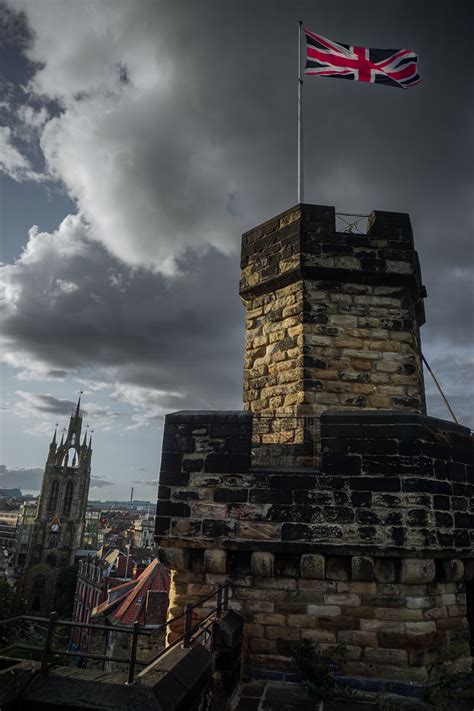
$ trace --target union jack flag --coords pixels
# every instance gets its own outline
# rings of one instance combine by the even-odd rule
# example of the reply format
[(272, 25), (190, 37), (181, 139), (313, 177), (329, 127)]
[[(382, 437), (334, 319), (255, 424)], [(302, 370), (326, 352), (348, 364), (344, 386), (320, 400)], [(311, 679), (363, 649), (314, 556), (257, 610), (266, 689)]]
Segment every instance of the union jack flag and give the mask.
[(404, 49), (376, 49), (353, 46), (332, 41), (305, 29), (307, 48), (305, 74), (384, 84), (401, 88), (406, 88), (417, 85), (421, 80), (417, 70), (417, 56), (413, 51)]

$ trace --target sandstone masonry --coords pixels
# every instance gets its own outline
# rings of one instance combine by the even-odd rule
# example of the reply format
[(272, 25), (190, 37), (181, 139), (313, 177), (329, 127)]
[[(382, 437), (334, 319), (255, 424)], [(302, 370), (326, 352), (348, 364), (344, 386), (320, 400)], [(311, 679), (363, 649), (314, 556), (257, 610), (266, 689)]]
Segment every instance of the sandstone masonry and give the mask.
[[(334, 652), (344, 644), (341, 672), (350, 675), (425, 683), (442, 670), (450, 673), (470, 670), (474, 617), (474, 473), (471, 436), (468, 428), (426, 416), (418, 330), (423, 320), (423, 291), (408, 215), (373, 212), (368, 235), (334, 234), (334, 209), (300, 204), (243, 237), (241, 294), (247, 307), (247, 353), (244, 374), (245, 412), (180, 412), (166, 417), (155, 532), (163, 562), (173, 570), (169, 618), (181, 613), (185, 604), (210, 595), (218, 583), (231, 582), (231, 607), (244, 618), (244, 659), (248, 671), (292, 673), (291, 645), (309, 638)], [(180, 620), (169, 628), (170, 642), (182, 632)]]

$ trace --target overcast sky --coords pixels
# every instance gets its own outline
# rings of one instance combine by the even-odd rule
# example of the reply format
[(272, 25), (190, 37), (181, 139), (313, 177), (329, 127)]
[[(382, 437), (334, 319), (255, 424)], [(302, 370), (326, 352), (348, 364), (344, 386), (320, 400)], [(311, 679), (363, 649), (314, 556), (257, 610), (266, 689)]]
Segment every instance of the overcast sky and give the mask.
[[(334, 205), (339, 212), (367, 213), (374, 209), (410, 212), (427, 290), (427, 323), (422, 330), (423, 348), (461, 421), (472, 425), (473, 254), (472, 231), (472, 2), (457, 0), (264, 1), (102, 0), (0, 0), (0, 80), (1, 258), (2, 384), (0, 484), (35, 490), (55, 422), (64, 427), (78, 392), (82, 388), (87, 422), (94, 430), (92, 498), (126, 498), (133, 484), (137, 498), (155, 498), (164, 413), (181, 409), (240, 408), (244, 335), (243, 312), (238, 295), (240, 233), (296, 203), (296, 115), (297, 21), (335, 41), (364, 46), (414, 49), (419, 55), (423, 83), (409, 90), (311, 77), (304, 81), (306, 202)], [(429, 414), (450, 418), (442, 402), (427, 379)]]

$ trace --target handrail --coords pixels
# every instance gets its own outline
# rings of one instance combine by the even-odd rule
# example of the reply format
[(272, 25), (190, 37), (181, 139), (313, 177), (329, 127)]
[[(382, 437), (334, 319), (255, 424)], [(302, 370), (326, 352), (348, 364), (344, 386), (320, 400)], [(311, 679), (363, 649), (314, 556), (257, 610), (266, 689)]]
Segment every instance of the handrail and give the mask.
[[(21, 643), (8, 646), (6, 649), (14, 648), (41, 653), (40, 672), (45, 673), (48, 669), (48, 660), (51, 654), (127, 664), (129, 665), (126, 685), (132, 685), (135, 680), (135, 666), (145, 667), (138, 676), (142, 676), (163, 654), (181, 643), (184, 649), (191, 647), (194, 640), (205, 632), (213, 618), (218, 619), (221, 615), (221, 611), (228, 611), (229, 591), (229, 585), (219, 584), (213, 593), (195, 603), (187, 603), (185, 611), (151, 630), (140, 628), (138, 621), (135, 621), (132, 628), (119, 625), (100, 625), (57, 619), (57, 612), (52, 612), (49, 617), (41, 617), (30, 615), (21, 615), (0, 621), (0, 627), (22, 620), (38, 622), (47, 624), (46, 636), (44, 647), (38, 647)], [(89, 652), (62, 650), (53, 649), (52, 643), (56, 626), (87, 628), (93, 630), (104, 630), (108, 632), (123, 632), (132, 635), (132, 642), (128, 658), (122, 658), (104, 654), (97, 654)], [(150, 660), (144, 661), (137, 660), (138, 635), (150, 635), (162, 630), (185, 616), (184, 633), (171, 645), (160, 651), (160, 653)], [(216, 596), (216, 607), (212, 608), (206, 616), (193, 625), (192, 611)]]

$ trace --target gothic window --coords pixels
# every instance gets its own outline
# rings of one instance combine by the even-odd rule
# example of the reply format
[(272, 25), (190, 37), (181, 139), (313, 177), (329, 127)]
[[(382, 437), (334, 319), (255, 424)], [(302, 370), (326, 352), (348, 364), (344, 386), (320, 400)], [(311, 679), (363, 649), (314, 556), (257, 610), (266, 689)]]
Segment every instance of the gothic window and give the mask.
[(46, 556), (46, 563), (47, 563), (53, 567), (56, 567), (57, 565), (57, 559), (55, 555), (53, 554), (49, 554), (51, 555)]
[(58, 480), (54, 480), (51, 485), (51, 487), (48, 502), (48, 511), (52, 512), (56, 510), (59, 492), (59, 484)]
[(58, 547), (59, 541), (59, 535), (57, 534), (51, 534), (49, 537), (49, 546), (50, 548), (54, 548)]
[(35, 576), (34, 583), (34, 589), (37, 590), (43, 590), (45, 587), (45, 577), (43, 574), (39, 574)]
[(70, 514), (74, 489), (74, 485), (72, 481), (69, 481), (66, 486), (65, 499), (64, 497), (63, 513), (67, 516)]

